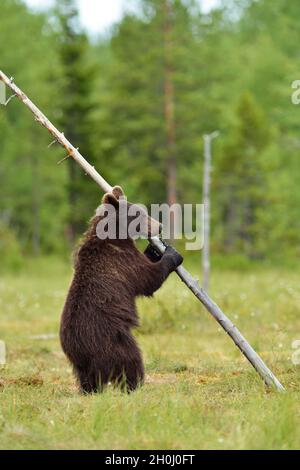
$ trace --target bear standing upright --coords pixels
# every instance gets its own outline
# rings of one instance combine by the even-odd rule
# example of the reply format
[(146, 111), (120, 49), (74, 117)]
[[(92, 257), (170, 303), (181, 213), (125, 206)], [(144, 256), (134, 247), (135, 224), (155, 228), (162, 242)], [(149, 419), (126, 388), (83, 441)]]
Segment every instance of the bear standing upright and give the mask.
[[(129, 235), (124, 239), (119, 236), (121, 223), (119, 215), (120, 201), (124, 195), (122, 189), (116, 186), (111, 193), (107, 193), (102, 200), (102, 205), (109, 205), (116, 210), (117, 237), (101, 239), (97, 236), (97, 226), (104, 218), (103, 214), (96, 213), (91, 222), (76, 256), (74, 277), (70, 287), (62, 315), (60, 333), (62, 348), (72, 365), (82, 391), (86, 393), (101, 391), (108, 382), (120, 385), (128, 391), (134, 390), (144, 380), (144, 370), (141, 352), (130, 330), (138, 325), (138, 318), (135, 303), (136, 296), (151, 296), (162, 284), (171, 272), (181, 264), (183, 259), (173, 248), (168, 247), (162, 256), (158, 256), (149, 245), (144, 253), (140, 252)], [(161, 225), (145, 213), (141, 215), (146, 218), (147, 234), (148, 238), (158, 235), (161, 230)], [(128, 214), (133, 205), (126, 202)], [(126, 231), (132, 218), (128, 215)]]

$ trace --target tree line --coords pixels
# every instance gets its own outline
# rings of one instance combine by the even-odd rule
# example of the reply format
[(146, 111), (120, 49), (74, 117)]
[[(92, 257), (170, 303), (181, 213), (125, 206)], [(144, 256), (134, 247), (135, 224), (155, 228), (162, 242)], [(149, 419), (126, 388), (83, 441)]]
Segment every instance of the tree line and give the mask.
[[(44, 13), (34, 13), (20, 0), (2, 0), (0, 25), (1, 67), (6, 73), (15, 77), (17, 82), (92, 164), (96, 166), (109, 182), (125, 186), (129, 199), (144, 203), (200, 203), (202, 195), (203, 135), (219, 128), (220, 136), (214, 145), (212, 184), (212, 248), (215, 253), (242, 254), (251, 259), (259, 259), (279, 254), (298, 256), (298, 211), (300, 195), (298, 154), (300, 146), (299, 133), (299, 109), (291, 103), (291, 84), (297, 77), (298, 43), (300, 3), (295, 0), (242, 0), (228, 1), (207, 14), (202, 13), (198, 2), (191, 0), (138, 0), (135, 14), (127, 13), (108, 35), (91, 39), (81, 27), (74, 0), (57, 0), (55, 7)], [(63, 253), (76, 242), (101, 199), (98, 189), (71, 160), (56, 165), (64, 156), (57, 145), (48, 149), (49, 138), (20, 104), (13, 100), (6, 108), (0, 107), (0, 138), (1, 146), (0, 169), (0, 251), (10, 259), (18, 254)]]

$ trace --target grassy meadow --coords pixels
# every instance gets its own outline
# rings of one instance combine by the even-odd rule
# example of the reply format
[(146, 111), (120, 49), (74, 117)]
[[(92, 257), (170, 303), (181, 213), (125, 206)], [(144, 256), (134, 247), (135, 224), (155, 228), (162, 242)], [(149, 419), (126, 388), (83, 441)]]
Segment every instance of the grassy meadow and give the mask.
[(176, 276), (172, 275), (153, 299), (139, 299), (141, 327), (136, 333), (144, 355), (147, 377), (146, 384), (130, 396), (109, 388), (103, 395), (82, 396), (78, 393), (70, 367), (60, 348), (58, 337), (59, 319), (71, 274), (68, 264), (51, 260), (29, 262), (19, 275), (0, 276), (0, 339), (6, 342), (7, 364), (0, 369), (0, 449), (270, 449), (294, 449), (300, 447), (300, 366), (293, 365), (292, 355), (297, 353), (292, 347), (292, 342), (300, 338), (300, 308), (299, 273), (278, 268), (239, 272), (232, 270), (214, 271), (210, 293), (270, 366), (288, 390), (283, 394), (266, 390), (260, 379), (227, 336)]

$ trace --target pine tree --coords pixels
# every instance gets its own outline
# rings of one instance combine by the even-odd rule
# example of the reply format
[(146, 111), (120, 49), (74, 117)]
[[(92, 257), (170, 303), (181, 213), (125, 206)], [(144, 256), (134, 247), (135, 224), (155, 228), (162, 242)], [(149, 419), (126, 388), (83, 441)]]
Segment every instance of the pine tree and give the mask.
[(242, 251), (250, 257), (258, 256), (257, 248), (260, 244), (258, 238), (263, 227), (258, 225), (258, 214), (262, 207), (266, 208), (268, 198), (267, 183), (267, 175), (265, 171), (265, 160), (264, 156), (270, 143), (270, 132), (261, 109), (249, 92), (245, 92), (240, 98), (236, 110), (236, 124), (231, 136), (224, 147), (221, 161), (218, 170), (218, 203), (221, 210), (221, 218), (224, 230), (224, 245), (227, 251)]
[[(93, 150), (92, 139), (93, 129), (92, 112), (94, 108), (93, 92), (95, 69), (90, 59), (90, 45), (86, 34), (82, 32), (79, 22), (78, 11), (74, 0), (58, 0), (56, 10), (56, 15), (58, 22), (59, 51), (62, 67), (62, 96), (60, 124), (67, 137), (76, 147), (80, 148), (81, 153), (87, 157), (91, 163), (95, 165), (95, 154)], [(69, 174), (68, 192), (69, 202), (69, 213), (68, 234), (72, 245), (76, 238), (84, 229), (87, 221), (99, 201), (97, 193), (80, 169), (70, 158), (67, 162)]]
[(107, 134), (102, 136), (105, 143), (104, 156), (114, 161), (115, 175), (114, 180), (121, 181), (125, 179), (129, 194), (147, 203), (151, 203), (155, 197), (157, 202), (164, 201), (171, 203), (182, 200), (185, 194), (182, 178), (189, 179), (185, 169), (200, 155), (194, 143), (199, 136), (201, 110), (198, 104), (201, 100), (197, 75), (193, 69), (193, 60), (196, 44), (192, 14), (187, 2), (176, 0), (143, 0), (141, 3), (142, 15), (126, 15), (116, 30), (111, 42), (112, 62), (108, 69), (109, 77), (107, 88), (110, 97), (106, 102), (108, 111), (100, 125), (101, 129), (107, 128)]
[[(41, 131), (27, 111), (14, 98), (7, 107), (0, 106), (0, 131), (1, 153), (0, 176), (1, 195), (0, 200), (0, 221), (15, 232), (23, 252), (38, 254), (42, 251), (52, 251), (63, 247), (61, 243), (66, 206), (64, 190), (65, 176), (64, 169), (57, 173), (58, 150), (54, 147), (48, 153), (49, 136)], [(1, 51), (1, 68), (19, 82), (26, 93), (51, 115), (56, 114), (59, 97), (59, 90), (56, 86), (56, 80), (59, 68), (59, 63), (55, 46), (55, 36), (45, 14), (33, 14), (20, 0), (2, 0), (1, 5), (1, 17), (0, 40), (1, 44), (9, 44), (9, 47), (3, 47)], [(55, 212), (55, 221), (52, 219)]]

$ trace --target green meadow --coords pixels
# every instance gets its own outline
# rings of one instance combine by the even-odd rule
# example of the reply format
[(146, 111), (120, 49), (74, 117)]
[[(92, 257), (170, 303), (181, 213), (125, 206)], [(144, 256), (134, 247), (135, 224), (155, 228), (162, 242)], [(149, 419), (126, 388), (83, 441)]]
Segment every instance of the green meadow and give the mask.
[(109, 387), (102, 395), (84, 396), (79, 394), (71, 369), (61, 350), (58, 337), (59, 319), (71, 275), (68, 264), (48, 259), (29, 263), (18, 275), (3, 275), (0, 280), (0, 340), (5, 341), (7, 352), (7, 364), (0, 369), (0, 448), (7, 449), (242, 449), (297, 449), (300, 444), (300, 367), (296, 363), (300, 356), (293, 342), (300, 339), (300, 296), (297, 272), (278, 268), (239, 272), (232, 270), (214, 271), (210, 293), (275, 373), (287, 389), (286, 394), (267, 390), (261, 380), (230, 339), (174, 274), (169, 279), (153, 299), (142, 299), (138, 301), (142, 326), (135, 332), (143, 352), (146, 368), (146, 384), (136, 392), (128, 395)]

